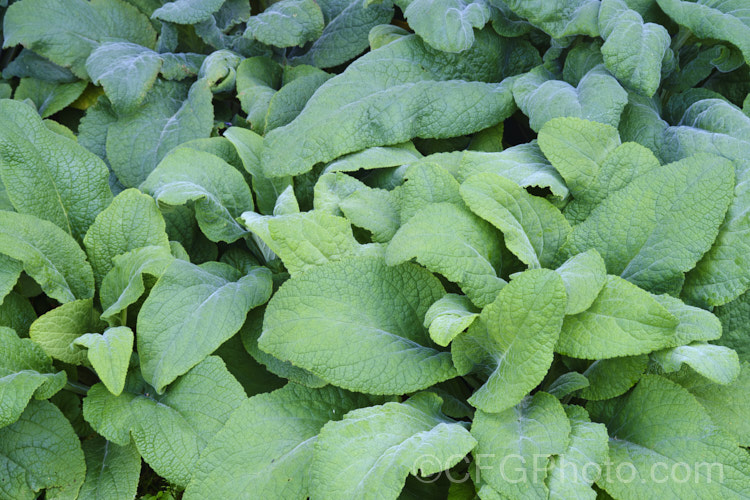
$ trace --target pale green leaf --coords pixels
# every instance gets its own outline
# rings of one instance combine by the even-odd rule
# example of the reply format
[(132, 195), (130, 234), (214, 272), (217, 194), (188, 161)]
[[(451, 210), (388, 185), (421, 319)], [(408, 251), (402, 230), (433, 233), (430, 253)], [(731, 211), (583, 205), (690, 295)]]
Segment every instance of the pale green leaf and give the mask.
[(553, 381), (545, 390), (545, 391), (559, 399), (561, 399), (577, 391), (588, 387), (589, 381), (585, 376), (577, 372), (574, 371), (565, 373)]
[(741, 361), (746, 362), (750, 362), (750, 321), (746, 320), (750, 317), (750, 292), (746, 292), (735, 300), (723, 306), (716, 308), (714, 312), (721, 322), (722, 332), (721, 337), (714, 343), (730, 347), (736, 351)]
[(283, 69), (281, 65), (269, 57), (261, 56), (244, 59), (237, 68), (236, 86), (237, 90), (237, 95), (243, 111), (247, 114), (247, 120), (255, 131), (262, 134), (264, 130), (266, 118), (271, 100), (282, 84)]
[(432, 347), (426, 329), (422, 326), (424, 315), (431, 304), (445, 294), (438, 280), (427, 271), (413, 264), (388, 267), (380, 258), (356, 257), (328, 263), (294, 277), (282, 285), (268, 305), (259, 344), (262, 349), (285, 361), (308, 370), (329, 382), (344, 388), (374, 394), (401, 394), (425, 388), (456, 375), (449, 353), (439, 351)]
[(169, 154), (148, 177), (141, 186), (142, 190), (152, 195), (161, 205), (181, 205), (192, 201), (199, 226), (208, 239), (215, 241), (233, 242), (245, 235), (246, 231), (235, 219), (246, 211), (253, 210), (252, 194), (243, 177), (242, 173), (215, 155), (186, 148), (181, 148)]
[(509, 67), (496, 63), (514, 48), (511, 42), (507, 43), (485, 31), (477, 33), (477, 42), (467, 53), (459, 55), (436, 52), (428, 47), (416, 36), (405, 37), (359, 58), (344, 71), (321, 86), (297, 118), (287, 125), (270, 131), (266, 137), (262, 160), (263, 170), (270, 176), (294, 175), (309, 171), (315, 163), (329, 161), (341, 155), (369, 147), (401, 143), (414, 137), (444, 138), (478, 131), (498, 122), (513, 112), (509, 83), (484, 83), (498, 80), (509, 72), (518, 71), (523, 67)]
[(94, 500), (128, 500), (135, 497), (141, 470), (141, 458), (135, 446), (131, 444), (120, 446), (97, 436), (86, 440), (82, 444), (86, 462), (86, 477), (79, 494), (79, 499)]
[(16, 211), (36, 216), (54, 223), (80, 241), (98, 213), (111, 202), (112, 196), (108, 182), (109, 173), (103, 161), (93, 154), (74, 142), (50, 131), (31, 107), (17, 101), (3, 100), (0, 104), (0, 174), (8, 196)]
[(505, 0), (505, 4), (516, 14), (525, 18), (532, 24), (545, 31), (554, 38), (559, 38), (580, 34), (594, 37), (599, 36), (597, 21), (598, 12), (600, 7), (600, 0)]
[(451, 281), (458, 283), (475, 305), (482, 307), (492, 302), (506, 282), (497, 276), (497, 269), (501, 268), (500, 252), (500, 240), (495, 229), (463, 207), (449, 203), (438, 203), (425, 206), (406, 222), (394, 235), (386, 250), (386, 264), (396, 265), (414, 258), (421, 264), (433, 271), (441, 274)]
[(119, 119), (109, 126), (106, 142), (106, 152), (112, 169), (125, 187), (134, 187), (140, 185), (168, 152), (177, 146), (188, 141), (209, 136), (213, 125), (212, 94), (205, 80), (200, 80), (189, 87), (183, 83), (157, 80), (141, 106), (133, 113)]
[(620, 278), (610, 275), (596, 299), (588, 309), (578, 314), (566, 317), (560, 334), (560, 338), (555, 350), (563, 354), (582, 359), (600, 359), (641, 354), (674, 345), (674, 334), (679, 320), (647, 292)]
[(0, 211), (0, 253), (22, 262), (24, 271), (35, 280), (46, 294), (62, 303), (94, 296), (94, 280), (90, 265), (86, 260), (86, 255), (73, 238), (53, 223), (38, 218), (34, 216), (4, 211)]
[(636, 179), (604, 200), (585, 221), (574, 228), (565, 247), (574, 254), (594, 247), (604, 258), (609, 273), (619, 275), (637, 285), (657, 293), (672, 291), (681, 284), (684, 273), (692, 268), (701, 257), (711, 246), (731, 200), (734, 183), (732, 163), (717, 156), (703, 154), (694, 156), (652, 170)]
[(269, 101), (265, 119), (264, 131), (268, 131), (287, 124), (293, 120), (302, 110), (315, 91), (333, 75), (311, 66), (302, 65), (291, 67), (286, 65), (282, 80), (283, 86), (273, 96)]
[(23, 0), (12, 4), (8, 9), (4, 21), (4, 48), (20, 44), (59, 65), (70, 69), (80, 78), (86, 78), (85, 62), (88, 56), (102, 42), (116, 40), (127, 41), (147, 47), (154, 47), (156, 33), (146, 17), (133, 6), (121, 0)]
[(470, 48), (474, 42), (474, 32), (473, 28), (480, 29), (490, 20), (490, 5), (484, 0), (395, 0), (395, 4), (401, 8), (410, 28), (432, 47), (445, 52), (462, 52)]
[(411, 163), (423, 157), (410, 141), (391, 146), (381, 146), (368, 148), (357, 152), (342, 156), (327, 165), (324, 172), (353, 172), (359, 170), (367, 170), (385, 168), (399, 166)]
[(134, 249), (146, 246), (158, 246), (168, 249), (169, 245), (165, 222), (153, 198), (135, 189), (127, 189), (119, 194), (107, 208), (98, 214), (83, 240), (97, 283), (101, 283), (106, 274), (114, 267), (113, 258)]
[(473, 452), (475, 459), (481, 466), (481, 478), (494, 488), (502, 497), (532, 499), (545, 499), (549, 497), (547, 470), (552, 455), (561, 455), (566, 449), (570, 441), (571, 424), (567, 417), (563, 405), (553, 396), (544, 392), (538, 392), (521, 400), (517, 405), (496, 413), (477, 412), (472, 428), (472, 435), (479, 441)]
[(506, 248), (531, 268), (550, 267), (571, 229), (561, 212), (546, 199), (532, 195), (513, 181), (499, 175), (490, 173), (481, 173), (468, 177), (461, 185), (460, 193), (469, 208), (475, 213), (502, 231)]
[(340, 420), (348, 411), (370, 404), (370, 398), (329, 386), (319, 389), (311, 389), (291, 383), (271, 393), (258, 395), (243, 402), (202, 452), (193, 479), (188, 485), (185, 495), (186, 500), (219, 497), (305, 498), (310, 494), (309, 468), (313, 458), (313, 446), (323, 425), (330, 421)]
[(622, 395), (638, 382), (648, 365), (648, 355), (641, 355), (610, 358), (595, 361), (584, 370), (583, 374), (589, 381), (588, 387), (582, 389), (578, 395), (583, 399), (592, 400), (603, 400), (612, 398)]
[(160, 246), (147, 246), (138, 248), (114, 257), (112, 261), (114, 266), (104, 277), (100, 290), (100, 301), (104, 311), (100, 317), (111, 325), (123, 323), (118, 316), (143, 295), (146, 289), (143, 276), (147, 275), (159, 278), (167, 267), (174, 259), (168, 248)]
[(429, 329), (430, 336), (435, 343), (442, 346), (447, 346), (453, 339), (470, 326), (479, 315), (479, 311), (474, 307), (466, 296), (454, 294), (447, 294), (431, 305), (425, 315), (424, 326)]
[(32, 340), (42, 347), (47, 354), (56, 359), (72, 364), (83, 364), (86, 359), (86, 350), (75, 345), (75, 340), (83, 334), (103, 331), (107, 325), (99, 319), (99, 312), (94, 308), (92, 299), (83, 299), (64, 304), (45, 313), (32, 323), (29, 333)]
[(562, 279), (553, 271), (538, 269), (526, 271), (518, 275), (501, 291), (493, 303), (483, 309), (479, 319), (471, 327), (468, 333), (457, 337), (452, 344), (453, 359), (459, 372), (464, 373), (474, 368), (489, 379), (469, 399), (469, 403), (486, 412), (501, 412), (517, 404), (535, 387), (542, 381), (553, 360), (553, 350), (559, 334), (565, 312), (566, 294)]
[(689, 344), (651, 353), (651, 358), (665, 373), (676, 372), (685, 364), (689, 366), (696, 372), (714, 383), (726, 385), (735, 380), (740, 375), (740, 363), (736, 352), (729, 348), (700, 342)]
[(0, 493), (5, 498), (16, 500), (34, 500), (42, 490), (46, 490), (46, 499), (72, 500), (76, 499), (86, 473), (86, 468), (80, 442), (69, 422), (56, 406), (46, 401), (31, 401), (27, 408), (15, 423), (0, 429), (0, 467), (3, 471), (3, 479), (0, 483)]
[(516, 80), (513, 85), (513, 94), (518, 107), (529, 117), (530, 127), (538, 132), (544, 124), (553, 118), (571, 116), (607, 124), (616, 127), (623, 109), (627, 103), (627, 93), (603, 66), (597, 66), (590, 70), (580, 81), (576, 87), (557, 79), (548, 69), (539, 66)]
[(592, 250), (573, 256), (555, 270), (561, 276), (567, 292), (568, 299), (566, 309), (566, 315), (573, 315), (581, 313), (590, 307), (596, 299), (607, 280), (606, 275), (606, 268), (603, 260), (596, 250)]
[(667, 128), (662, 155), (668, 160), (674, 160), (702, 152), (711, 152), (725, 157), (733, 162), (736, 181), (734, 196), (718, 235), (711, 248), (687, 276), (683, 294), (692, 302), (709, 305), (722, 305), (737, 297), (750, 287), (750, 266), (746, 257), (750, 254), (750, 221), (746, 213), (750, 198), (750, 127), (750, 118), (738, 108), (720, 99), (707, 99), (694, 104), (688, 109), (679, 126)]
[(62, 83), (50, 82), (33, 78), (22, 78), (14, 94), (14, 99), (20, 101), (28, 99), (32, 102), (36, 108), (38, 114), (43, 118), (51, 116), (67, 107), (77, 99), (83, 93), (88, 83), (84, 81), (80, 81), (69, 83)]
[(420, 210), (433, 204), (447, 202), (463, 207), (464, 203), (460, 194), (460, 185), (451, 173), (438, 163), (430, 162), (426, 159), (404, 169), (404, 184), (392, 192), (392, 196), (398, 196), (398, 203), (400, 211), (400, 223), (396, 225), (396, 228), (410, 219)]
[(383, 405), (350, 411), (341, 421), (328, 423), (322, 429), (315, 445), (311, 470), (311, 496), (315, 498), (337, 499), (362, 498), (377, 490), (380, 498), (397, 499), (408, 474), (428, 476), (453, 466), (475, 447), (477, 442), (462, 423), (457, 422), (442, 414), (441, 410), (442, 400), (433, 393), (418, 393), (403, 403), (390, 402)]
[(280, 0), (267, 8), (259, 15), (251, 17), (247, 22), (247, 28), (243, 36), (247, 38), (253, 38), (263, 43), (279, 47), (286, 47), (299, 46), (316, 39), (321, 35), (324, 28), (324, 20), (322, 10), (314, 0)]
[(16, 331), (22, 337), (28, 337), (29, 328), (32, 323), (37, 317), (36, 313), (29, 299), (15, 292), (10, 292), (4, 299), (0, 306), (0, 326), (8, 327)]
[(712, 341), (719, 338), (722, 334), (722, 326), (719, 320), (710, 312), (700, 308), (688, 305), (676, 298), (668, 295), (652, 296), (673, 315), (678, 319), (679, 323), (673, 335), (674, 341), (673, 346), (688, 344), (694, 341)]
[[(633, 390), (619, 400), (589, 405), (588, 409), (593, 419), (605, 423), (609, 432), (609, 466), (604, 469), (596, 484), (615, 497), (626, 500), (648, 498), (672, 499), (693, 498), (744, 498), (750, 494), (750, 458), (729, 435), (717, 428), (708, 414), (688, 391), (660, 376), (646, 375)], [(626, 469), (631, 481), (618, 480), (616, 473), (619, 467), (622, 475)], [(688, 476), (689, 482), (683, 481)]]
[(221, 8), (226, 0), (175, 0), (166, 3), (153, 12), (152, 17), (159, 20), (179, 24), (194, 24), (208, 19)]
[(0, 254), (0, 306), (16, 284), (23, 270), (23, 265), (22, 263), (3, 254)]
[(82, 346), (87, 348), (86, 354), (89, 361), (101, 380), (112, 394), (118, 395), (123, 391), (129, 363), (133, 350), (134, 336), (132, 330), (125, 326), (120, 326), (106, 329), (103, 334), (89, 333), (81, 336), (74, 340), (75, 345)]
[(143, 101), (147, 93), (153, 85), (162, 67), (162, 59), (158, 53), (150, 49), (137, 44), (122, 42), (110, 42), (102, 44), (93, 51), (86, 61), (86, 69), (93, 83), (101, 85), (116, 110), (125, 113), (134, 111)]

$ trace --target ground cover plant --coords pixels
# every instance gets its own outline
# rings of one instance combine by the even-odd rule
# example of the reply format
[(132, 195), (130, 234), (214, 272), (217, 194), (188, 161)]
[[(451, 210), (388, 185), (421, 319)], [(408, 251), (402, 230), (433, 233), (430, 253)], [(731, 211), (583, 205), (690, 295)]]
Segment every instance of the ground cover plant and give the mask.
[(745, 0), (283, 0), (272, 3), (237, 0), (0, 0), (3, 42), (0, 95), (0, 499), (254, 498), (263, 499), (729, 499), (750, 498), (750, 8)]

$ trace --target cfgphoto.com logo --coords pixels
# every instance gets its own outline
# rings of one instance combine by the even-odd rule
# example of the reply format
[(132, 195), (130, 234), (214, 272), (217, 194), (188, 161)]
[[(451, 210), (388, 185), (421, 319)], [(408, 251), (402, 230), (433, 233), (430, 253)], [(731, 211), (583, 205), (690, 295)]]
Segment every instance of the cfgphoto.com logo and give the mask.
[[(590, 484), (596, 481), (613, 482), (627, 484), (635, 482), (644, 483), (708, 484), (724, 482), (724, 467), (723, 463), (697, 462), (655, 462), (646, 467), (627, 461), (614, 462), (607, 460), (603, 463), (574, 461), (568, 460), (563, 456), (535, 455), (530, 457), (514, 454), (506, 455), (499, 459), (495, 454), (477, 454), (471, 462), (467, 456), (452, 456), (444, 460), (432, 455), (422, 455), (415, 460), (413, 470), (442, 470), (438, 474), (416, 478), (423, 483), (435, 482), (445, 475), (450, 482), (462, 483), (470, 479), (472, 474), (478, 483), (484, 475), (499, 476), (503, 481), (513, 484), (528, 482), (543, 482), (553, 468), (558, 480)], [(451, 465), (463, 461), (468, 467), (456, 467), (451, 470)]]

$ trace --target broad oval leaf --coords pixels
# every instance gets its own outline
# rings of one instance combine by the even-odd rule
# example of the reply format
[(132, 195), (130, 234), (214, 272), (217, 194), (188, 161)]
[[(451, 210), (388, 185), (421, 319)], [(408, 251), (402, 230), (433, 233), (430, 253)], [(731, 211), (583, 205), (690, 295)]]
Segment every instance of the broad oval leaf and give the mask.
[(424, 269), (412, 264), (387, 267), (381, 258), (355, 257), (327, 263), (294, 277), (282, 285), (268, 305), (259, 344), (261, 349), (310, 371), (330, 383), (347, 389), (373, 394), (401, 394), (422, 389), (456, 376), (450, 354), (434, 348), (422, 323), (426, 312), (430, 305), (445, 294), (443, 288), (437, 279)]

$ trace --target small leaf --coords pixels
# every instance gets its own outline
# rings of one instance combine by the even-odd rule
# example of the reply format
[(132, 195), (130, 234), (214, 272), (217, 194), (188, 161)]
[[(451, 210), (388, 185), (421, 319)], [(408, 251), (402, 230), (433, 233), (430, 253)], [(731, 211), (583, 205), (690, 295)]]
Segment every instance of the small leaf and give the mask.
[(132, 330), (125, 326), (109, 328), (101, 334), (91, 333), (80, 336), (73, 343), (87, 348), (86, 354), (89, 361), (100, 378), (110, 392), (115, 395), (119, 395), (123, 390), (130, 360), (133, 349), (134, 338)]

